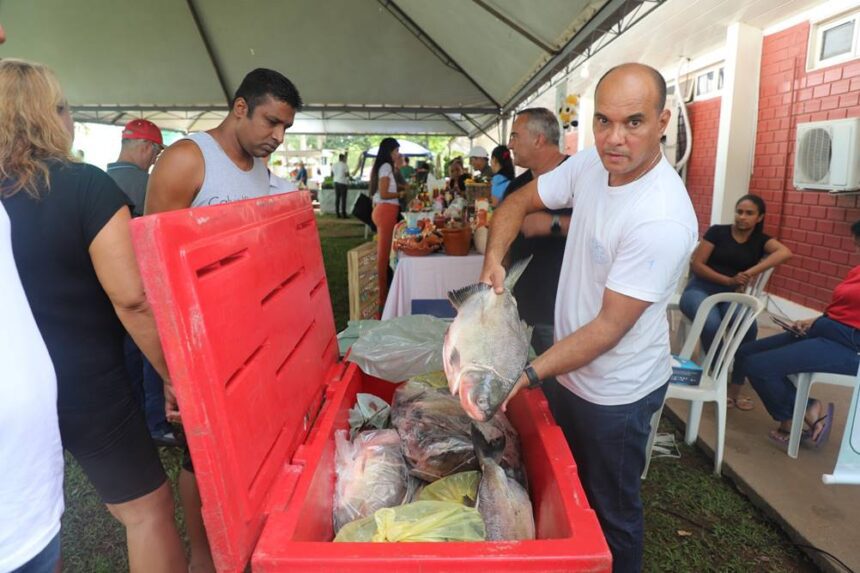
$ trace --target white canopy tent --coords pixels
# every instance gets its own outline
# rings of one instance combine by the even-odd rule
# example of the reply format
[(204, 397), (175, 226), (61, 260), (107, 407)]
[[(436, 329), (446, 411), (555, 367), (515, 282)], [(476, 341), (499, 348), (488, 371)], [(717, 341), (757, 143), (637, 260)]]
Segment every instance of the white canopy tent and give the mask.
[[(431, 156), (432, 152), (423, 146), (408, 140), (399, 140), (399, 151), (401, 156), (408, 157)], [(379, 146), (373, 146), (364, 152), (364, 156), (369, 157), (377, 157)]]
[(475, 136), (495, 124), (573, 58), (586, 52), (598, 39), (618, 35), (661, 4), (663, 0), (319, 0), (149, 0), (141, 3), (130, 0), (0, 0), (0, 17), (9, 38), (0, 49), (0, 57), (19, 57), (47, 63), (58, 72), (77, 120), (121, 124), (134, 117), (145, 117), (165, 128), (189, 131), (211, 128), (221, 120), (230, 97), (246, 73), (257, 66), (280, 70), (297, 85), (306, 104), (291, 133), (413, 133)]

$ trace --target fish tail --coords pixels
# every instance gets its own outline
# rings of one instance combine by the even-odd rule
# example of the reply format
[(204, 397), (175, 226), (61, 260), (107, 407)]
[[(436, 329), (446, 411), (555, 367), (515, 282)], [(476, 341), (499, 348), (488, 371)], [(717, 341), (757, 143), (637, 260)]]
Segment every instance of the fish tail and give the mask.
[(471, 435), (475, 452), (480, 465), (482, 468), (486, 460), (490, 460), (499, 463), (504, 452), (506, 441), (504, 434), (492, 441), (488, 441), (476, 423), (471, 423)]
[(505, 286), (507, 289), (512, 291), (514, 286), (521, 276), (532, 259), (534, 255), (530, 255), (529, 257), (517, 261), (511, 266), (506, 275), (505, 281)]

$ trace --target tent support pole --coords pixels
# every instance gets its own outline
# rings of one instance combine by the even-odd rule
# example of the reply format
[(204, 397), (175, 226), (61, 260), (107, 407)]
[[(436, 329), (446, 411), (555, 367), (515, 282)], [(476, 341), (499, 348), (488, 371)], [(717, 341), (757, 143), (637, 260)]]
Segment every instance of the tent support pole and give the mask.
[[(474, 120), (466, 114), (463, 114), (463, 117), (476, 128), (479, 132), (483, 134), (487, 137), (497, 145), (499, 145), (499, 142)], [(473, 140), (473, 136), (470, 136), (470, 145)]]
[(506, 114), (502, 116), (501, 127), (501, 139), (504, 145), (507, 145), (509, 129), (510, 114)]
[(196, 115), (196, 116), (188, 126), (187, 128), (187, 132), (191, 132), (194, 127), (205, 114), (207, 112), (203, 111)]
[(525, 29), (492, 5), (483, 0), (473, 0), (473, 2), (498, 19), (507, 26), (528, 40), (543, 51), (551, 55), (556, 55), (558, 51)]
[(228, 106), (228, 108), (231, 104), (232, 96), (227, 84), (226, 79), (217, 59), (210, 39), (204, 28), (196, 6), (195, 0), (186, 0), (186, 2), (197, 30), (203, 43), (208, 56), (213, 67), (218, 81)]
[[(574, 35), (567, 43), (504, 104), (503, 111), (510, 111), (514, 109), (545, 82), (579, 56), (584, 55), (585, 61), (632, 27), (654, 10), (662, 5), (666, 0), (608, 0), (602, 8), (583, 26)], [(597, 50), (594, 46), (604, 35), (608, 35), (607, 41), (602, 43)], [(566, 73), (573, 72), (569, 68)]]
[(453, 126), (460, 131), (460, 132), (463, 136), (467, 136), (468, 132), (462, 128), (459, 124), (452, 119), (446, 114), (442, 114), (443, 117)]
[(497, 108), (501, 108), (501, 104), (494, 98), (446, 52), (392, 0), (376, 0), (386, 9), (411, 33), (426, 46), (445, 64), (461, 74), (489, 101)]

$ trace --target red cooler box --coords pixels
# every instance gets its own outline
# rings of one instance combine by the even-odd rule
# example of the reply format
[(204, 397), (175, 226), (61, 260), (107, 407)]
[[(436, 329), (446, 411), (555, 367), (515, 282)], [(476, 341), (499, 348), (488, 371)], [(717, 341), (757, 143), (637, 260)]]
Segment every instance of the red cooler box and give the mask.
[(354, 364), (339, 362), (335, 328), (313, 210), (308, 193), (294, 193), (225, 205), (178, 211), (135, 219), (132, 224), (135, 248), (177, 394), (203, 502), (203, 516), (218, 571), (241, 572), (249, 566), (258, 572), (334, 572), (597, 571), (610, 571), (611, 557), (594, 512), (589, 508), (573, 460), (540, 392), (524, 391), (510, 404), (509, 418), (520, 433), (539, 539), (523, 542), (437, 543), (333, 543), (334, 432), (347, 427), (347, 414), (358, 392), (371, 392), (389, 400), (396, 386), (363, 374)]

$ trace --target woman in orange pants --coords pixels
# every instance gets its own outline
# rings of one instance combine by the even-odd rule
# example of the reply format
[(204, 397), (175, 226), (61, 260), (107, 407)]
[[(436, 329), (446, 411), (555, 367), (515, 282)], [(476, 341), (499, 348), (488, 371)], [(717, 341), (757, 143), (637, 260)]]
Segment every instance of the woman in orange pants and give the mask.
[(379, 146), (376, 158), (370, 176), (370, 190), (374, 206), (372, 214), (372, 219), (377, 228), (377, 266), (379, 290), (379, 308), (380, 314), (387, 298), (388, 288), (388, 274), (389, 256), (392, 240), (393, 230), (399, 214), (399, 194), (394, 173), (394, 167), (399, 157), (399, 144), (397, 140), (389, 137), (382, 140)]

